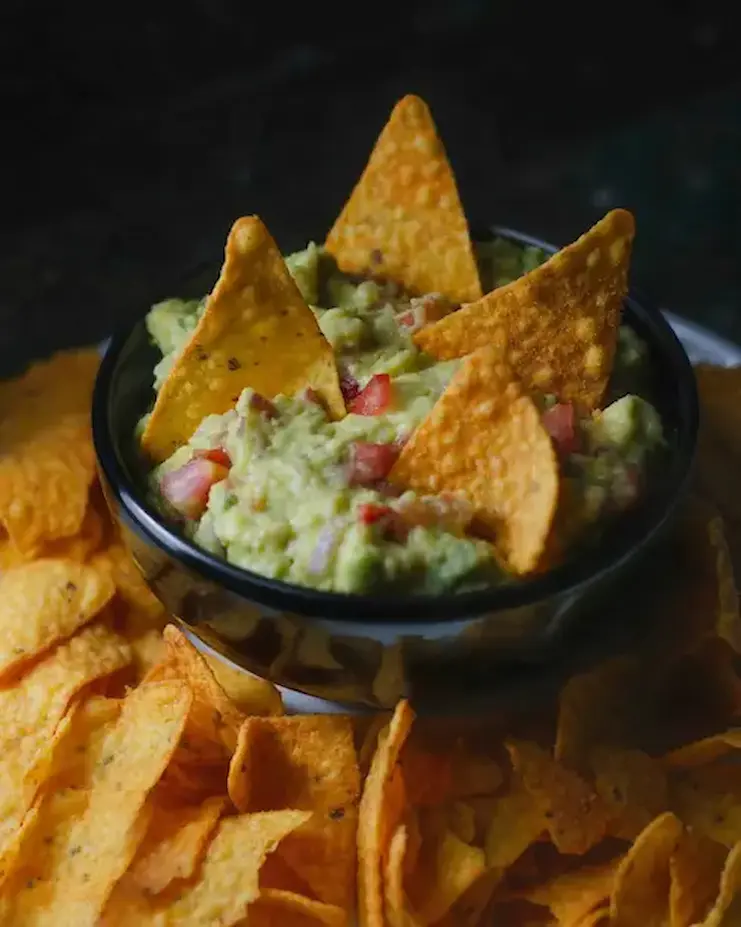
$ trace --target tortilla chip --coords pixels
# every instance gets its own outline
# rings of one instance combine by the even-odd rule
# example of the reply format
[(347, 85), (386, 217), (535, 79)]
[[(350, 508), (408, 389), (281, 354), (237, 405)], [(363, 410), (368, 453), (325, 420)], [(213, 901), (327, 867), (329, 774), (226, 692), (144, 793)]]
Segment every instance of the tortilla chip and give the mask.
[(669, 808), (668, 788), (666, 775), (659, 762), (638, 750), (602, 747), (592, 751), (591, 760), (596, 791), (610, 810), (611, 818), (609, 833), (618, 838), (632, 841), (659, 815)]
[(400, 754), (412, 726), (414, 714), (407, 700), (398, 703), (389, 725), (379, 735), (377, 748), (366, 779), (360, 804), (357, 834), (358, 869), (358, 911), (360, 927), (384, 927), (384, 901), (382, 879), (382, 865), (393, 833), (401, 820), (405, 803), (404, 784), (397, 766)]
[(701, 922), (711, 908), (718, 894), (720, 881), (727, 853), (724, 847), (700, 835), (684, 832), (670, 860), (670, 893), (669, 897), (670, 919), (670, 927), (690, 927)]
[(507, 789), (502, 795), (494, 798), (488, 813), (485, 842), (487, 866), (492, 870), (504, 873), (539, 837), (547, 828), (550, 805), (546, 797), (540, 792), (531, 793), (519, 775), (513, 774)]
[(460, 494), (473, 505), (477, 522), (492, 539), (496, 550), (509, 569), (519, 575), (534, 571), (544, 551), (557, 505), (559, 488), (559, 472), (554, 447), (533, 401), (523, 393), (505, 359), (503, 346), (490, 345), (467, 357), (432, 410), (405, 445), (388, 478), (397, 485), (428, 494), (449, 493)]
[(126, 876), (141, 890), (154, 895), (163, 892), (174, 880), (189, 878), (194, 875), (208, 843), (227, 804), (227, 797), (214, 796), (198, 806), (170, 807), (155, 804), (147, 833)]
[(234, 406), (241, 392), (248, 386), (270, 399), (278, 394), (292, 395), (309, 386), (320, 395), (333, 418), (341, 418), (345, 412), (333, 351), (291, 277), (277, 247), (262, 222), (255, 216), (237, 220), (230, 231), (221, 275), (206, 304), (203, 316), (160, 390), (142, 437), (142, 449), (156, 464), (163, 461), (188, 440), (205, 416), (223, 413)]
[(213, 673), (217, 681), (231, 702), (246, 715), (283, 715), (284, 707), (280, 691), (268, 680), (262, 679), (236, 667), (209, 653), (204, 653), (203, 657)]
[(0, 520), (16, 548), (23, 553), (31, 553), (45, 542), (74, 535), (79, 531), (86, 513), (89, 489), (95, 474), (95, 462), (89, 423), (89, 410), (94, 379), (99, 363), (99, 353), (94, 349), (56, 353), (50, 360), (35, 364), (22, 377), (0, 384)]
[(663, 762), (670, 767), (687, 769), (706, 765), (729, 754), (741, 749), (741, 728), (735, 728), (679, 747), (669, 753), (663, 758)]
[(729, 848), (741, 841), (741, 770), (736, 763), (720, 763), (682, 771), (670, 780), (670, 790), (671, 806), (683, 823), (694, 831)]
[(250, 905), (248, 916), (243, 923), (245, 927), (322, 927), (345, 927), (347, 920), (347, 913), (340, 908), (313, 900), (292, 892), (273, 889), (264, 889), (255, 903)]
[(728, 855), (721, 875), (719, 891), (715, 903), (700, 927), (734, 927), (741, 922), (741, 842), (733, 847)]
[(248, 913), (248, 906), (257, 900), (260, 894), (259, 873), (266, 856), (273, 852), (285, 837), (307, 820), (308, 812), (284, 810), (279, 812), (258, 813), (223, 819), (208, 849), (196, 880), (187, 885), (177, 899), (165, 908), (163, 922), (173, 924), (218, 924), (224, 927), (235, 924)]
[(670, 860), (680, 840), (682, 833), (682, 823), (671, 813), (665, 813), (653, 821), (639, 836), (622, 860), (616, 872), (610, 907), (610, 927), (666, 927), (669, 915), (670, 873)]
[(408, 869), (406, 860), (409, 841), (407, 826), (402, 823), (395, 831), (390, 841), (384, 871), (385, 901), (385, 912), (389, 927), (420, 927), (420, 922), (411, 910), (404, 886), (404, 878)]
[(402, 752), (400, 760), (408, 804), (415, 806), (434, 806), (442, 804), (450, 798), (452, 789), (452, 756), (450, 752), (445, 753), (439, 752), (432, 753), (413, 743), (408, 742)]
[(623, 300), (626, 294), (634, 227), (633, 215), (624, 210), (613, 210), (578, 240), (553, 256), (545, 263), (509, 284), (495, 289), (481, 299), (420, 330), (414, 337), (415, 343), (424, 351), (439, 359), (463, 357), (496, 340), (504, 332), (510, 345), (512, 365), (527, 388), (554, 395), (562, 402), (573, 402), (589, 409), (598, 407), (604, 394), (614, 361)]
[(305, 810), (338, 811), (356, 804), (360, 789), (360, 780), (354, 743), (351, 718), (345, 716), (328, 714), (246, 719), (239, 734), (238, 743), (230, 765), (229, 778), (229, 794), (236, 807), (242, 811), (268, 811), (289, 807)]
[(582, 924), (586, 918), (594, 912), (603, 909), (611, 896), (620, 859), (614, 859), (600, 866), (587, 866), (557, 876), (524, 892), (524, 898), (532, 903), (549, 908), (557, 923), (565, 925)]
[(54, 734), (66, 713), (71, 700), (84, 686), (127, 665), (130, 659), (130, 651), (124, 640), (104, 626), (93, 625), (82, 630), (68, 642), (59, 646), (10, 688), (0, 689), (0, 848), (0, 861), (6, 845), (31, 805), (51, 760)]
[(368, 275), (396, 282), (411, 294), (440, 293), (455, 303), (480, 299), (481, 289), (476, 261), (454, 176), (427, 105), (419, 97), (408, 95), (397, 103), (375, 145), (363, 174), (327, 237), (326, 248), (343, 272)]
[(572, 771), (562, 766), (546, 751), (534, 743), (523, 741), (510, 741), (506, 744), (515, 771), (521, 776), (526, 789), (538, 800), (547, 804), (547, 828), (553, 842), (561, 853), (584, 854), (604, 837), (610, 820), (610, 810), (589, 784)]
[(131, 607), (153, 619), (161, 619), (164, 615), (164, 607), (151, 591), (127, 549), (121, 541), (116, 538), (105, 548), (94, 555), (91, 562), (95, 568), (108, 572), (114, 581), (119, 596)]
[(126, 698), (119, 717), (91, 745), (84, 759), (76, 761), (80, 780), (63, 789), (50, 788), (42, 801), (36, 823), (21, 852), (22, 863), (2, 893), (4, 922), (22, 924), (87, 924), (96, 923), (116, 882), (121, 878), (145, 833), (150, 818), (144, 806), (148, 793), (160, 777), (182, 733), (191, 699), (186, 685), (165, 683), (139, 687)]
[(14, 568), (0, 576), (0, 680), (4, 680), (58, 642), (69, 637), (98, 614), (113, 596), (115, 590), (112, 580), (91, 567), (68, 560), (39, 560)]
[(100, 547), (105, 537), (106, 526), (101, 515), (93, 505), (88, 504), (80, 529), (75, 535), (46, 542), (35, 552), (37, 557), (70, 559), (82, 563), (86, 562)]

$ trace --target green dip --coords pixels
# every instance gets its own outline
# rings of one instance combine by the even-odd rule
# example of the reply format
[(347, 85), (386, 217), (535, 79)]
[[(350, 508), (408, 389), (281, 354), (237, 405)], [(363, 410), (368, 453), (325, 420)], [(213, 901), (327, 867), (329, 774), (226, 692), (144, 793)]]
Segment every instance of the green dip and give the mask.
[[(377, 592), (442, 593), (511, 581), (497, 562), (491, 544), (466, 534), (472, 514), (463, 500), (395, 492), (384, 480), (401, 444), (424, 419), (448, 383), (460, 361), (437, 362), (414, 346), (411, 335), (421, 324), (435, 317), (446, 302), (436, 294), (410, 300), (391, 286), (345, 278), (315, 244), (285, 259), (290, 271), (336, 354), (343, 392), (351, 410), (342, 421), (332, 422), (310, 395), (280, 396), (268, 401), (247, 389), (227, 414), (206, 417), (188, 443), (150, 474), (151, 491), (159, 509), (178, 521), (194, 543), (240, 567), (278, 579), (323, 590), (350, 593)], [(653, 406), (624, 387), (642, 381), (647, 359), (645, 346), (628, 327), (622, 327), (612, 383), (621, 385), (609, 405), (589, 418), (575, 420), (573, 411), (542, 396), (543, 416), (560, 452), (563, 475), (576, 490), (581, 518), (597, 530), (611, 514), (629, 508), (644, 491), (648, 463), (663, 443), (661, 422)], [(154, 372), (154, 388), (158, 390), (197, 323), (206, 302), (171, 299), (153, 306), (147, 317), (148, 332), (163, 355)], [(479, 248), (483, 284), (502, 285), (540, 264), (547, 256), (537, 249), (498, 240)], [(199, 459), (198, 470), (211, 470), (204, 484), (182, 468)]]

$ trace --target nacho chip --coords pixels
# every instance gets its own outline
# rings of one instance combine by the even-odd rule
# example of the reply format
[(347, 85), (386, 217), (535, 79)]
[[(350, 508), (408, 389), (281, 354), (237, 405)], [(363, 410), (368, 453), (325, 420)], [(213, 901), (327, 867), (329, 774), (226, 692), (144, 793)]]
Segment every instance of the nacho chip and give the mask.
[(147, 833), (127, 874), (127, 878), (142, 891), (155, 895), (165, 890), (174, 880), (188, 878), (194, 875), (208, 843), (227, 804), (227, 797), (214, 796), (198, 806), (170, 807), (155, 804)]
[(663, 762), (670, 767), (682, 769), (688, 769), (706, 765), (729, 754), (741, 749), (741, 728), (734, 728), (677, 748), (669, 753), (663, 758)]
[(154, 619), (162, 618), (164, 614), (164, 606), (152, 593), (126, 547), (120, 540), (114, 540), (105, 548), (93, 556), (91, 563), (95, 568), (108, 572), (115, 583), (118, 594), (129, 606)]
[(523, 741), (510, 741), (506, 744), (515, 771), (521, 776), (526, 789), (537, 799), (547, 804), (547, 829), (555, 846), (563, 853), (584, 854), (605, 836), (610, 818), (609, 809), (588, 783), (570, 770), (562, 766), (546, 751), (534, 743)]
[(522, 392), (505, 360), (503, 346), (489, 345), (467, 358), (429, 414), (405, 445), (388, 478), (397, 485), (431, 494), (446, 492), (463, 495), (473, 506), (477, 520), (493, 540), (496, 550), (509, 569), (518, 574), (527, 574), (535, 569), (544, 550), (558, 501), (559, 483), (558, 465), (552, 443), (533, 401)]
[(401, 751), (412, 727), (414, 714), (407, 701), (403, 700), (398, 704), (386, 729), (379, 735), (377, 748), (366, 779), (360, 804), (357, 834), (358, 872), (358, 910), (360, 927), (384, 927), (384, 906), (382, 876), (382, 863), (386, 855), (389, 842), (403, 815), (405, 800), (403, 780), (397, 766)]
[(719, 891), (715, 903), (700, 927), (733, 927), (741, 922), (741, 842), (733, 847), (728, 855), (721, 875)]
[(588, 916), (603, 909), (611, 896), (620, 859), (614, 859), (600, 866), (587, 866), (557, 876), (524, 892), (524, 898), (532, 903), (549, 908), (557, 923), (565, 925), (582, 924)]
[(54, 747), (54, 734), (67, 711), (70, 701), (84, 686), (127, 665), (130, 659), (130, 651), (124, 640), (104, 626), (94, 625), (82, 630), (68, 642), (59, 646), (12, 687), (0, 689), (0, 853), (0, 861), (7, 844), (29, 808), (48, 767)]
[(718, 894), (720, 881), (727, 853), (724, 847), (700, 835), (684, 832), (670, 860), (670, 893), (669, 897), (670, 927), (690, 927), (701, 922), (711, 908)]
[(496, 340), (504, 332), (510, 345), (511, 363), (527, 389), (555, 395), (561, 402), (573, 402), (590, 409), (598, 407), (612, 370), (623, 302), (626, 292), (634, 228), (633, 216), (624, 210), (613, 210), (575, 242), (553, 256), (545, 263), (509, 284), (495, 289), (481, 299), (420, 330), (414, 337), (415, 343), (424, 351), (439, 359), (463, 357)]
[(611, 820), (608, 833), (618, 838), (632, 841), (659, 815), (669, 808), (668, 788), (666, 775), (659, 762), (638, 750), (602, 747), (594, 750), (590, 756), (596, 791), (610, 810)]
[(89, 489), (95, 475), (95, 463), (89, 424), (89, 409), (94, 379), (99, 363), (99, 354), (94, 348), (60, 353), (49, 360), (33, 365), (21, 378), (0, 384), (0, 520), (16, 548), (23, 553), (32, 552), (45, 542), (74, 535), (79, 531), (86, 513)]
[(345, 716), (328, 714), (262, 718), (254, 717), (246, 719), (240, 731), (236, 750), (232, 758), (229, 773), (229, 794), (236, 807), (242, 811), (269, 811), (289, 807), (305, 810), (339, 811), (355, 804), (361, 789), (351, 719)]
[(481, 297), (481, 286), (467, 223), (458, 193), (454, 176), (427, 105), (419, 97), (408, 95), (397, 103), (375, 145), (363, 174), (327, 237), (326, 250), (336, 258), (340, 270), (348, 273), (365, 274), (396, 282), (411, 294), (440, 293), (454, 302), (467, 302)]
[(174, 750), (183, 729), (192, 696), (183, 684), (162, 683), (139, 687), (125, 699), (119, 718), (93, 743), (82, 761), (78, 761), (80, 780), (65, 789), (48, 789), (40, 807), (35, 828), (29, 833), (22, 854), (23, 862), (2, 893), (5, 922), (30, 925), (96, 923), (116, 882), (122, 876), (147, 829), (149, 814), (145, 806), (147, 795), (160, 776)]
[(729, 848), (741, 840), (741, 767), (734, 763), (720, 763), (682, 771), (670, 780), (671, 807), (687, 827)]
[(78, 533), (72, 536), (47, 542), (40, 549), (36, 555), (46, 558), (62, 558), (74, 560), (81, 563), (86, 562), (101, 546), (105, 537), (106, 527), (102, 516), (93, 505), (89, 503)]
[(61, 640), (67, 638), (91, 620), (111, 599), (115, 591), (112, 581), (92, 568), (69, 560), (40, 560), (14, 568), (0, 576), (0, 680), (3, 680)]
[(547, 829), (550, 804), (541, 792), (530, 793), (519, 775), (513, 774), (507, 789), (503, 794), (493, 799), (488, 815), (485, 842), (487, 866), (492, 870), (504, 873), (539, 837)]
[(419, 927), (420, 922), (411, 910), (404, 886), (405, 875), (408, 870), (407, 863), (407, 853), (409, 841), (407, 826), (402, 823), (395, 831), (390, 841), (384, 872), (385, 900), (385, 912), (389, 927)]
[(682, 823), (671, 813), (665, 813), (653, 821), (640, 835), (622, 860), (616, 872), (610, 907), (611, 927), (662, 927), (668, 924), (670, 884), (670, 860), (680, 840), (682, 833)]
[(247, 715), (283, 715), (284, 708), (280, 691), (268, 680), (262, 679), (236, 667), (217, 657), (205, 652), (203, 656), (221, 687), (231, 702), (242, 712)]
[(338, 907), (321, 903), (292, 892), (273, 889), (261, 890), (258, 900), (250, 906), (248, 916), (244, 922), (244, 927), (323, 927), (345, 927), (347, 920), (346, 912)]
[(242, 391), (249, 386), (269, 399), (278, 394), (292, 395), (305, 387), (312, 387), (322, 398), (332, 416), (339, 419), (346, 412), (332, 350), (291, 277), (276, 246), (264, 225), (256, 216), (237, 220), (230, 231), (221, 275), (206, 304), (203, 316), (160, 390), (142, 437), (142, 449), (158, 464), (189, 440), (195, 429), (208, 414), (221, 414), (233, 407)]

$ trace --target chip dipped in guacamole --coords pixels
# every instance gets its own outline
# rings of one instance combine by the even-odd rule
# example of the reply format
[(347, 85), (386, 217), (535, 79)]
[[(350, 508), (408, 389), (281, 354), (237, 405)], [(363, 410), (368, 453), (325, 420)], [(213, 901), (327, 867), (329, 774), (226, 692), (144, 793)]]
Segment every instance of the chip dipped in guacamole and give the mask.
[[(406, 490), (388, 480), (402, 448), (429, 414), (464, 361), (459, 359), (438, 361), (415, 346), (414, 334), (452, 308), (440, 294), (408, 298), (397, 286), (344, 276), (320, 247), (313, 244), (285, 259), (288, 268), (334, 352), (348, 414), (334, 421), (309, 388), (294, 396), (265, 397), (247, 388), (228, 412), (204, 418), (186, 444), (151, 472), (150, 483), (157, 503), (198, 545), (240, 567), (293, 583), (336, 592), (398, 591), (439, 594), (512, 580), (490, 539), (475, 530), (473, 508), (463, 495)], [(629, 327), (620, 328), (612, 381), (621, 394), (609, 394), (602, 410), (586, 414), (545, 394), (537, 397), (543, 423), (554, 444), (561, 478), (576, 489), (586, 533), (598, 529), (611, 514), (631, 507), (645, 489), (646, 467), (663, 442), (659, 415), (646, 400), (630, 392), (630, 383), (641, 384), (647, 360), (645, 347)], [(168, 300), (153, 307), (146, 318), (149, 333), (163, 355), (155, 371), (155, 389), (191, 335), (206, 303)], [(500, 239), (479, 248), (481, 272), (501, 286), (544, 261), (546, 254)]]

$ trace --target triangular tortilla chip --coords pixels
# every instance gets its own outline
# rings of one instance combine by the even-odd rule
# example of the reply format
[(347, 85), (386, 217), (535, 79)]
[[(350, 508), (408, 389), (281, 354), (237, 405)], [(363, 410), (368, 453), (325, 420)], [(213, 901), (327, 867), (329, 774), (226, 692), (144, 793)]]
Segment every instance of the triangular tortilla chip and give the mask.
[(342, 417), (345, 411), (332, 349), (292, 279), (273, 239), (259, 218), (254, 216), (237, 219), (229, 234), (221, 276), (208, 299), (205, 311), (190, 339), (161, 388), (142, 438), (142, 448), (154, 462), (161, 462), (189, 439), (206, 415), (221, 414), (234, 406), (243, 389), (250, 387), (268, 398), (279, 394), (292, 395), (305, 387), (311, 387), (322, 397), (332, 417)]
[(526, 386), (555, 396), (561, 401), (578, 403), (587, 408), (597, 407), (603, 395), (612, 369), (623, 300), (627, 291), (627, 281), (635, 227), (632, 214), (622, 209), (612, 211), (575, 242), (551, 257), (547, 262), (527, 274), (417, 332), (414, 339), (418, 347), (439, 359), (462, 357), (493, 341), (497, 332), (503, 331), (509, 343), (511, 363)]
[(362, 273), (396, 282), (412, 294), (441, 293), (453, 302), (466, 302), (481, 298), (481, 286), (466, 219), (460, 200), (454, 176), (427, 105), (419, 97), (408, 95), (398, 102), (375, 145), (363, 174), (327, 237), (326, 248), (335, 258), (341, 270), (348, 273)]
[(505, 360), (502, 346), (489, 346), (479, 350), (467, 358), (429, 414), (404, 447), (390, 475), (390, 480), (397, 485), (428, 494), (453, 493), (462, 495), (473, 505), (477, 522), (492, 539), (498, 553), (509, 569), (518, 574), (525, 574), (535, 569), (544, 550), (558, 500), (559, 474), (555, 453), (536, 406), (522, 390)]

